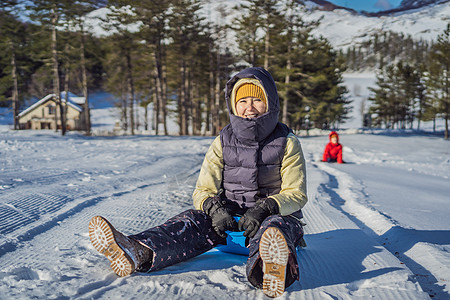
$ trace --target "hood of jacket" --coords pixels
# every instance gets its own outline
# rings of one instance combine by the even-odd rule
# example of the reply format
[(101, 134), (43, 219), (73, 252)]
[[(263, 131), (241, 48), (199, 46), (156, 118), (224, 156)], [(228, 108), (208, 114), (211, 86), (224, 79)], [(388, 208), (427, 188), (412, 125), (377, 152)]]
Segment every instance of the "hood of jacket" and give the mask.
[[(225, 94), (227, 106), (230, 118), (230, 124), (235, 135), (242, 143), (247, 144), (258, 142), (260, 142), (270, 135), (277, 125), (280, 108), (278, 94), (274, 80), (268, 71), (262, 68), (256, 67), (252, 67), (243, 70), (235, 75), (227, 82)], [(234, 101), (234, 97), (232, 97), (233, 87), (239, 80), (246, 78), (257, 79), (263, 88), (267, 98), (267, 108), (265, 113), (258, 117), (253, 119), (239, 117), (233, 113)]]
[(333, 131), (329, 133), (329, 142), (331, 142), (331, 138), (334, 134), (336, 136), (337, 140), (337, 145), (339, 142), (339, 136), (337, 132), (335, 131)]

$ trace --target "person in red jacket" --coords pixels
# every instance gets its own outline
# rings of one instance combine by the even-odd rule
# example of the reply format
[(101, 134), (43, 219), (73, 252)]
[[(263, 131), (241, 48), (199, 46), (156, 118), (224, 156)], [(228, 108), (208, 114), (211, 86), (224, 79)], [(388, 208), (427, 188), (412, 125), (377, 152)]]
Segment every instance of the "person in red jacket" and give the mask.
[(325, 162), (332, 162), (343, 163), (342, 154), (342, 146), (339, 142), (339, 137), (337, 133), (338, 132), (332, 131), (329, 135), (329, 142), (326, 146), (324, 152), (322, 161)]

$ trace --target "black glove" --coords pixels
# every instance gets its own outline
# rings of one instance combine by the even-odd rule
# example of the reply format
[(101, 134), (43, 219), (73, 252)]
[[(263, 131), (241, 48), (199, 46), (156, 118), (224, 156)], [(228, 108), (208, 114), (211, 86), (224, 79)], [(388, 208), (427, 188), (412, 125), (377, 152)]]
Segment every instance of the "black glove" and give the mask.
[(224, 200), (220, 200), (217, 196), (215, 197), (210, 197), (206, 199), (203, 203), (203, 209), (205, 213), (211, 217), (212, 221), (212, 227), (220, 237), (225, 238), (228, 236), (225, 232), (226, 230), (236, 231), (238, 226), (236, 220), (232, 216), (230, 210), (223, 205), (226, 203)]
[(279, 212), (279, 208), (277, 202), (273, 199), (269, 198), (265, 198), (258, 201), (254, 207), (248, 209), (245, 214), (241, 217), (239, 221), (238, 226), (239, 231), (245, 231), (243, 235), (246, 237), (253, 238), (259, 229), (262, 223), (268, 216), (280, 213)]

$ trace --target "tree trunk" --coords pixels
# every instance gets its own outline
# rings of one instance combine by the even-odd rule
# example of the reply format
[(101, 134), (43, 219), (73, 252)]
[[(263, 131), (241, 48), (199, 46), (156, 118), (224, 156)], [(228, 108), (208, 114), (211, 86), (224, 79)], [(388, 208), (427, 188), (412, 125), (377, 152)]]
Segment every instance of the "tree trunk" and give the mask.
[(220, 50), (219, 48), (217, 53), (216, 68), (216, 77), (215, 92), (214, 96), (215, 100), (214, 111), (214, 117), (213, 136), (217, 135), (220, 130), (221, 123), (220, 122)]
[(158, 77), (159, 76), (155, 77), (155, 83), (156, 91), (154, 92), (153, 103), (154, 103), (153, 110), (153, 122), (155, 131), (155, 135), (158, 135), (159, 131), (159, 127), (160, 109), (160, 105), (161, 87), (160, 82)]
[(86, 136), (91, 134), (91, 127), (90, 112), (88, 96), (88, 90), (87, 75), (86, 66), (85, 49), (85, 45), (84, 32), (83, 27), (81, 27), (80, 40), (81, 44), (80, 55), (81, 71), (82, 79), (83, 97), (85, 98), (84, 107), (84, 128)]
[(449, 87), (448, 85), (449, 79), (448, 77), (450, 72), (449, 71), (449, 67), (447, 64), (445, 72), (445, 80), (444, 93), (443, 98), (444, 96), (445, 123), (445, 128), (444, 139), (449, 139), (448, 121), (450, 114), (450, 102)]
[(12, 56), (11, 60), (12, 72), (13, 87), (12, 98), (13, 111), (14, 123), (14, 130), (18, 130), (19, 128), (19, 121), (18, 117), (19, 111), (19, 102), (18, 89), (17, 68), (15, 52), (14, 46), (12, 41), (10, 41), (11, 50)]
[(190, 109), (190, 120), (189, 124), (191, 129), (190, 135), (199, 135), (198, 126), (198, 121), (199, 123), (198, 116), (198, 107), (197, 105), (199, 101), (194, 101), (197, 99), (196, 94), (196, 88), (194, 83), (192, 87), (190, 83), (189, 85), (189, 89)]
[(164, 135), (168, 135), (167, 122), (167, 75), (166, 68), (161, 59), (162, 69), (162, 86), (161, 109), (162, 117), (163, 121)]
[[(184, 96), (183, 95), (183, 87), (182, 85), (183, 79), (181, 78), (178, 83), (177, 96), (177, 117), (178, 129), (178, 133), (181, 137), (183, 134), (183, 119), (182, 106), (183, 108), (182, 100)], [(179, 66), (179, 70), (180, 76), (182, 73), (181, 66)]]
[[(69, 69), (66, 65), (66, 68), (64, 76), (64, 81), (65, 97), (65, 101), (63, 106), (64, 108), (64, 120), (67, 121), (67, 115), (69, 99), (69, 80), (70, 78)], [(66, 125), (65, 127), (67, 127)]]
[[(65, 135), (65, 129), (64, 114), (60, 97), (60, 93), (59, 70), (57, 52), (57, 37), (56, 28), (59, 17), (56, 11), (53, 9), (52, 26), (51, 46), (52, 52), (52, 58), (53, 80), (53, 90), (55, 97), (55, 104), (59, 106), (60, 110), (62, 135)], [(55, 106), (55, 131), (58, 131), (58, 121), (57, 110)]]
[(186, 65), (186, 62), (183, 58), (184, 70), (184, 74), (185, 72), (184, 79), (184, 90), (185, 92), (184, 97), (185, 95), (184, 104), (184, 120), (185, 124), (184, 125), (185, 131), (184, 135), (189, 135), (189, 117), (192, 116), (192, 107), (190, 93), (190, 86), (189, 69)]
[(181, 76), (179, 84), (179, 89), (178, 110), (178, 114), (179, 126), (180, 126), (179, 130), (179, 134), (182, 135), (186, 135), (186, 122), (185, 118), (186, 116), (185, 112), (186, 108), (186, 98), (185, 81), (186, 73), (185, 75), (185, 70), (184, 61), (180, 61), (179, 71)]
[(265, 40), (264, 63), (264, 67), (267, 71), (269, 68), (269, 57), (270, 41), (269, 28), (269, 24), (267, 24)]
[(188, 97), (189, 105), (189, 116), (190, 121), (189, 123), (191, 128), (190, 135), (199, 135), (198, 122), (202, 123), (199, 120), (199, 110), (198, 106), (199, 102), (197, 92), (196, 84), (192, 82), (191, 73), (189, 68), (188, 77), (188, 83), (189, 99)]
[[(200, 127), (201, 133), (204, 137), (205, 136), (207, 135), (209, 130), (208, 128), (208, 124), (205, 118), (205, 125), (204, 130), (202, 130), (202, 126), (203, 116), (201, 108), (201, 103), (199, 103), (199, 106), (198, 106), (200, 110), (199, 114), (200, 118)], [(204, 102), (202, 103), (205, 103), (207, 108), (209, 106), (210, 98), (207, 94), (205, 95), (204, 96)], [(206, 111), (205, 117), (208, 118), (208, 114), (210, 114)]]
[(139, 112), (141, 105), (141, 101), (139, 97), (136, 97), (135, 102), (135, 110), (134, 108), (135, 114), (135, 130), (138, 131), (140, 126), (140, 117)]
[(212, 115), (214, 103), (214, 80), (213, 65), (211, 61), (211, 69), (209, 73), (209, 96), (206, 102), (207, 106), (206, 111), (206, 117), (205, 121), (206, 125), (206, 132), (208, 132), (212, 135), (213, 130), (212, 129), (213, 126), (212, 123), (213, 118)]
[(134, 112), (134, 84), (132, 74), (132, 69), (130, 53), (129, 52), (126, 54), (127, 70), (127, 88), (129, 103), (128, 101), (129, 107), (129, 115), (130, 123), (131, 135), (134, 135), (135, 131)]
[(144, 129), (147, 133), (148, 129), (148, 108), (149, 102), (147, 101), (145, 105), (144, 112)]
[(445, 121), (445, 128), (444, 139), (449, 139), (449, 135), (448, 124), (448, 116), (446, 116)]
[(128, 122), (127, 105), (127, 94), (128, 93), (124, 92), (122, 94), (122, 112), (123, 126), (123, 130), (126, 131), (128, 130)]
[(211, 39), (209, 46), (209, 69), (210, 67), (209, 74), (209, 96), (206, 102), (206, 117), (205, 121), (206, 125), (206, 131), (207, 133), (208, 131), (211, 136), (213, 134), (212, 123), (213, 117), (214, 95), (214, 53), (213, 55), (214, 48), (214, 44), (212, 40)]
[(286, 70), (285, 81), (285, 90), (283, 102), (282, 122), (287, 125), (288, 125), (288, 95), (290, 80), (291, 61), (290, 57), (291, 47), (290, 42), (289, 42), (287, 54)]
[(156, 93), (156, 91), (153, 95), (153, 106), (152, 115), (151, 126), (151, 130), (153, 130), (155, 135), (159, 134), (158, 133), (157, 126), (157, 120), (158, 114), (156, 108), (158, 106), (157, 101), (158, 101)]
[[(257, 52), (255, 43), (253, 42), (251, 45), (250, 54), (250, 58), (249, 58), (251, 66), (256, 66), (256, 52)], [(256, 32), (253, 32), (253, 41), (257, 41), (257, 39)]]

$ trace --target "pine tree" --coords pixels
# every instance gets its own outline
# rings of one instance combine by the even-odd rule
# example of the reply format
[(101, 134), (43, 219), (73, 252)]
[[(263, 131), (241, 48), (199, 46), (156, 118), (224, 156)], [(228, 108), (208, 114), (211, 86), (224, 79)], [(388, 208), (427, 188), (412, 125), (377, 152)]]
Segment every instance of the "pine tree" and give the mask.
[[(77, 32), (78, 38), (78, 45), (76, 45), (79, 59), (74, 60), (80, 63), (81, 75), (82, 93), (85, 99), (83, 106), (84, 108), (83, 115), (85, 135), (90, 135), (91, 131), (90, 110), (89, 104), (88, 81), (87, 67), (86, 50), (86, 37), (88, 34), (86, 31), (85, 19), (86, 14), (102, 5), (104, 1), (86, 0), (80, 0), (71, 5), (66, 13), (67, 17), (67, 27)], [(70, 41), (66, 41), (67, 44)]]
[(160, 120), (162, 120), (164, 134), (168, 135), (167, 122), (167, 67), (166, 56), (167, 52), (168, 28), (169, 11), (172, 1), (162, 0), (144, 0), (140, 1), (134, 0), (122, 0), (117, 1), (119, 6), (126, 5), (130, 5), (133, 9), (134, 17), (137, 22), (142, 22), (137, 36), (147, 43), (145, 50), (152, 54), (154, 61), (152, 65), (154, 69), (154, 74), (153, 78), (149, 78), (149, 84), (154, 86), (153, 92), (154, 104), (154, 124), (156, 136), (159, 134), (159, 128)]
[(347, 92), (346, 88), (342, 85), (342, 75), (345, 70), (345, 66), (344, 62), (336, 53), (326, 39), (309, 39), (306, 50), (306, 54), (302, 63), (303, 72), (308, 75), (303, 81), (300, 90), (304, 96), (305, 103), (309, 108), (309, 117), (311, 121), (316, 128), (324, 128), (337, 127), (338, 124), (344, 123), (350, 110), (350, 101), (346, 99), (345, 95)]
[[(235, 55), (230, 54), (228, 45), (229, 41), (228, 37), (230, 28), (229, 24), (224, 24), (223, 22), (227, 17), (230, 14), (224, 5), (220, 5), (216, 8), (219, 15), (219, 19), (217, 23), (208, 25), (209, 47), (209, 67), (210, 97), (208, 108), (210, 113), (211, 125), (211, 135), (216, 136), (228, 119), (228, 115), (226, 112), (226, 104), (223, 100), (224, 96), (223, 92), (223, 88), (229, 76), (230, 71), (230, 65), (235, 61)], [(253, 50), (249, 51), (254, 54)]]
[(233, 28), (236, 34), (237, 43), (239, 48), (242, 53), (242, 58), (251, 66), (259, 66), (259, 58), (258, 54), (262, 52), (262, 47), (259, 34), (259, 29), (261, 25), (259, 18), (259, 14), (260, 12), (259, 8), (254, 5), (240, 4), (241, 5), (234, 8), (240, 12), (239, 16), (233, 22)]
[(450, 23), (448, 23), (446, 28), (443, 33), (438, 36), (437, 42), (432, 46), (432, 50), (430, 54), (429, 67), (429, 78), (427, 85), (432, 91), (432, 97), (437, 106), (437, 112), (445, 121), (445, 129), (444, 138), (449, 139), (448, 122), (450, 115)]
[[(137, 21), (135, 13), (126, 6), (113, 6), (120, 3), (110, 3), (110, 7), (111, 11), (108, 15), (109, 20), (108, 29), (116, 32), (110, 39), (109, 49), (113, 61), (117, 62), (117, 68), (122, 70), (121, 77), (124, 80), (116, 87), (112, 87), (115, 91), (116, 95), (120, 95), (122, 100), (122, 110), (123, 114), (124, 130), (130, 130), (131, 135), (135, 134), (136, 125), (135, 118), (135, 91), (134, 66), (135, 64), (134, 57), (136, 50), (136, 34), (132, 32), (128, 29), (127, 25), (133, 24)], [(113, 77), (108, 80), (113, 82), (119, 78)]]
[[(19, 111), (19, 107), (18, 72), (17, 53), (21, 43), (20, 39), (23, 35), (24, 29), (23, 25), (12, 14), (17, 3), (17, 1), (4, 1), (0, 7), (0, 49), (6, 49), (0, 52), (7, 54), (3, 59), (9, 60), (10, 64), (9, 65), (11, 70), (9, 74), (0, 74), (0, 81), (5, 83), (0, 85), (3, 87), (0, 93), (4, 96), (0, 98), (0, 102), (5, 100), (10, 97), (5, 97), (6, 93), (10, 93), (13, 108), (14, 128), (15, 130), (19, 129), (18, 117)], [(5, 65), (9, 64), (5, 61), (4, 61)]]
[(387, 108), (388, 102), (389, 86), (385, 79), (386, 78), (385, 69), (380, 69), (376, 77), (376, 88), (370, 88), (371, 92), (373, 93), (369, 99), (372, 103), (369, 109), (369, 113), (377, 116), (373, 120), (373, 125), (379, 127), (384, 123), (387, 127), (388, 121)]
[[(49, 56), (51, 59), (53, 78), (53, 91), (56, 102), (59, 108), (61, 124), (61, 130), (63, 136), (66, 132), (65, 116), (63, 103), (60, 98), (60, 92), (61, 88), (60, 83), (60, 70), (58, 54), (58, 27), (62, 25), (67, 18), (67, 14), (73, 2), (66, 0), (62, 1), (52, 0), (36, 0), (26, 7), (32, 11), (30, 17), (34, 20), (38, 21), (44, 28), (49, 28), (51, 36), (51, 47), (49, 52)], [(58, 130), (58, 118), (55, 112), (55, 130)]]
[(412, 66), (400, 60), (397, 64), (388, 66), (377, 75), (377, 88), (370, 88), (374, 95), (369, 100), (374, 101), (369, 111), (376, 114), (376, 124), (380, 125), (384, 123), (388, 127), (394, 128), (394, 125), (405, 130), (407, 123), (409, 123), (412, 129), (413, 123), (417, 118), (418, 122), (418, 129), (420, 126), (420, 120), (425, 118), (424, 110), (428, 105), (428, 98), (425, 93), (425, 86), (423, 82), (422, 74), (420, 66)]
[[(191, 68), (191, 88), (192, 118), (191, 116), (192, 121), (191, 125), (193, 134), (196, 135), (205, 134), (207, 130), (206, 124), (206, 120), (208, 117), (208, 113), (211, 113), (211, 109), (207, 109), (211, 102), (208, 100), (210, 93), (210, 81), (209, 83), (210, 69), (211, 65), (209, 59), (204, 59), (210, 56), (210, 45), (212, 37), (206, 32), (197, 37), (196, 41), (193, 46), (194, 46), (193, 52), (194, 54), (190, 62)], [(205, 120), (205, 130), (202, 134), (202, 125)]]
[[(276, 78), (280, 78), (277, 84), (279, 89), (282, 102), (282, 109), (281, 118), (282, 122), (291, 126), (293, 125), (292, 112), (289, 112), (289, 107), (295, 103), (295, 99), (290, 99), (300, 97), (292, 91), (298, 89), (298, 81), (290, 81), (298, 76), (294, 74), (301, 74), (303, 70), (301, 68), (301, 61), (305, 54), (304, 51), (310, 32), (316, 27), (317, 23), (305, 23), (302, 18), (302, 7), (298, 5), (297, 1), (289, 1), (283, 9), (284, 13), (283, 18), (283, 22), (284, 28), (282, 32), (272, 39), (274, 41), (273, 52), (273, 64), (270, 66)], [(300, 110), (297, 105), (296, 110)]]
[(190, 62), (192, 62), (196, 55), (195, 50), (195, 43), (199, 38), (204, 29), (201, 23), (202, 19), (198, 16), (197, 12), (200, 8), (200, 2), (196, 0), (179, 0), (173, 2), (172, 13), (169, 19), (170, 35), (173, 41), (172, 47), (174, 47), (179, 72), (178, 85), (178, 117), (180, 129), (180, 135), (188, 135), (190, 108), (192, 107), (190, 93), (190, 75), (192, 67)]
[(421, 74), (419, 78), (417, 78), (416, 86), (417, 104), (417, 130), (420, 130), (420, 122), (426, 119), (426, 118), (425, 114), (427, 109), (430, 105), (430, 99), (426, 92), (427, 88), (426, 88), (424, 76), (422, 71), (420, 71)]
[[(156, 86), (154, 83), (156, 76), (154, 64), (154, 57), (153, 52), (149, 50), (150, 46), (145, 43), (139, 43), (135, 45), (135, 52), (134, 56), (135, 66), (133, 69), (133, 76), (135, 84), (135, 97), (137, 102), (139, 106), (144, 108), (144, 130), (148, 130), (148, 105), (153, 102), (154, 104), (154, 95), (156, 92)], [(138, 121), (135, 128), (138, 128), (139, 123)], [(140, 114), (135, 114), (138, 116)]]

